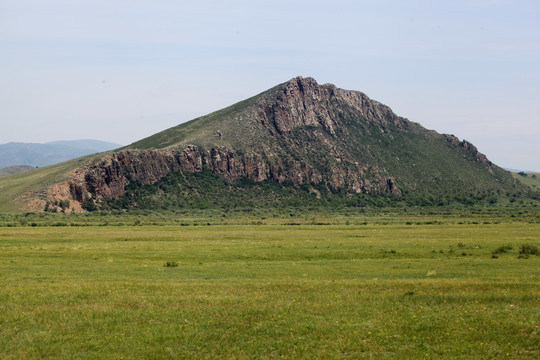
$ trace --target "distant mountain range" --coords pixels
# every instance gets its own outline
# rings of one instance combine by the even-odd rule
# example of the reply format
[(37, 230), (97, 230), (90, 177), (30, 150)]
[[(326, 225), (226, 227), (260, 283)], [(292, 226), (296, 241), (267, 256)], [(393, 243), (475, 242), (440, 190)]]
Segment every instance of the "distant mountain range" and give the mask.
[(514, 169), (512, 168), (504, 168), (504, 169), (509, 171), (512, 172), (516, 172), (516, 173), (520, 172), (531, 173), (535, 173), (539, 171), (531, 170)]
[(5, 167), (0, 169), (0, 177), (11, 175), (29, 170), (34, 169), (34, 167), (27, 165), (13, 165), (15, 166), (11, 166)]
[(58, 163), (86, 155), (115, 149), (123, 146), (118, 144), (96, 140), (72, 140), (70, 141), (57, 141), (45, 143), (32, 143), (12, 142), (5, 144), (0, 144), (0, 169), (10, 166), (18, 166), (25, 165), (33, 167), (42, 167)]

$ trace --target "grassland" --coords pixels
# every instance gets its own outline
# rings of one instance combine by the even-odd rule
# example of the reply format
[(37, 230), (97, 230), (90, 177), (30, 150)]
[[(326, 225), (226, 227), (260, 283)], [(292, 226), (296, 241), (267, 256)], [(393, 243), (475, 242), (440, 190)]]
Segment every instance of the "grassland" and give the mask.
[(535, 189), (540, 189), (540, 173), (528, 173), (522, 172), (518, 173), (514, 172), (511, 174), (517, 179), (524, 184), (529, 186)]
[[(38, 215), (5, 216), (0, 231), (0, 359), (199, 359), (346, 358), (537, 359), (540, 355), (540, 256), (519, 254), (522, 244), (540, 247), (540, 223), (536, 212), (513, 217), (476, 212), (465, 216), (433, 214), (336, 214), (267, 216), (222, 216), (203, 214), (180, 214), (163, 219), (155, 214), (147, 216), (92, 216), (84, 224), (80, 215), (45, 216), (40, 224)], [(113, 226), (95, 226), (107, 218)], [(152, 219), (157, 225), (142, 225)]]

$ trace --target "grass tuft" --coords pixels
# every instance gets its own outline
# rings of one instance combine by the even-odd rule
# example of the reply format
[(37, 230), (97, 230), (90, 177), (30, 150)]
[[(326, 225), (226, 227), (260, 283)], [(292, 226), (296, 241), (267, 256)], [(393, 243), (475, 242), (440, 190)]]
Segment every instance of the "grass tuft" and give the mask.
[(493, 249), (492, 254), (496, 255), (499, 254), (507, 253), (509, 251), (513, 249), (513, 246), (509, 244), (505, 244), (498, 247), (494, 250)]

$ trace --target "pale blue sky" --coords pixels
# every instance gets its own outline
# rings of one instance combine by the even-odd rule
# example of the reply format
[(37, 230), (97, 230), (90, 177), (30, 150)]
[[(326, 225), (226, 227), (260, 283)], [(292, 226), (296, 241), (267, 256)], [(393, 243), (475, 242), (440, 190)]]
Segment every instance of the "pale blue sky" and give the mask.
[(126, 144), (254, 95), (298, 75), (314, 77), (319, 83), (331, 82), (339, 87), (362, 91), (372, 98), (388, 105), (398, 114), (436, 131), (455, 134), (472, 142), (493, 161), (500, 166), (540, 171), (540, 10), (540, 2), (520, 0), (418, 1), (375, 0), (357, 1), (213, 1), (61, 0), (0, 0), (0, 143), (13, 141), (40, 142), (67, 139), (92, 138)]

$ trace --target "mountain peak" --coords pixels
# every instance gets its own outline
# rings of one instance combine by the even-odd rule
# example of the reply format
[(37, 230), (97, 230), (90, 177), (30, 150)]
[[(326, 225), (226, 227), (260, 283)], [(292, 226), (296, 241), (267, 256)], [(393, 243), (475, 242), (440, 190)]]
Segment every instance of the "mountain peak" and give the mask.
[(308, 87), (315, 87), (320, 86), (317, 82), (313, 77), (306, 77), (298, 76), (288, 81), (287, 83), (296, 84), (299, 88)]
[(379, 124), (383, 128), (390, 122), (399, 127), (405, 126), (408, 122), (394, 114), (390, 108), (378, 102), (372, 100), (362, 92), (341, 89), (332, 84), (319, 85), (316, 80), (310, 77), (305, 78), (298, 76), (279, 86), (277, 92), (269, 92), (263, 101), (258, 102), (267, 123), (272, 123), (279, 134), (287, 133), (298, 127), (305, 126), (320, 126), (330, 133), (335, 134), (336, 129), (343, 126), (341, 119), (347, 114), (353, 117), (361, 116), (365, 120)]
[(268, 136), (277, 137), (289, 136), (290, 132), (301, 127), (321, 128), (334, 136), (337, 129), (347, 126), (342, 122), (344, 117), (355, 118), (359, 121), (367, 121), (378, 124), (384, 132), (389, 122), (399, 127), (406, 127), (409, 121), (394, 114), (390, 108), (378, 102), (372, 100), (362, 92), (341, 89), (332, 84), (319, 85), (314, 78), (298, 76), (260, 94), (226, 108), (171, 128), (131, 144), (128, 148), (148, 149), (152, 148), (156, 149), (189, 144), (206, 147), (216, 144), (255, 149), (269, 142)]

